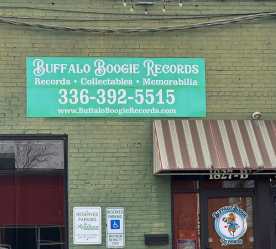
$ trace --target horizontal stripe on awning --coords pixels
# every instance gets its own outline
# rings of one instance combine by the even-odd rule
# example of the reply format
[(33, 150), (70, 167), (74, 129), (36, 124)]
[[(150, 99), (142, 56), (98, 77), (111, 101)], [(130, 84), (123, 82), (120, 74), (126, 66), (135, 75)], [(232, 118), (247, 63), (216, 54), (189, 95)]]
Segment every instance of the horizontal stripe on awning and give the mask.
[(256, 171), (276, 171), (276, 121), (252, 120), (156, 120), (153, 124), (154, 156), (154, 174), (185, 172), (203, 171), (207, 172), (211, 169), (230, 169), (237, 170), (250, 169)]

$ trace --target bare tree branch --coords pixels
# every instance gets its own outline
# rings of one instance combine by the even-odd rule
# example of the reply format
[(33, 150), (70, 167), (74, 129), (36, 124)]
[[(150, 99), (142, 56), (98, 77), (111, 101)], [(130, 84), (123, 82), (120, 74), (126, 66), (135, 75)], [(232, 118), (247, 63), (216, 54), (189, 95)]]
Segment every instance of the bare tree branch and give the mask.
[(16, 144), (16, 155), (17, 153), (16, 160), (16, 168), (37, 168), (38, 163), (41, 163), (49, 161), (51, 157), (59, 155), (57, 154), (59, 153), (50, 150), (50, 146), (44, 145), (39, 144), (31, 142), (26, 142), (28, 143), (20, 144)]

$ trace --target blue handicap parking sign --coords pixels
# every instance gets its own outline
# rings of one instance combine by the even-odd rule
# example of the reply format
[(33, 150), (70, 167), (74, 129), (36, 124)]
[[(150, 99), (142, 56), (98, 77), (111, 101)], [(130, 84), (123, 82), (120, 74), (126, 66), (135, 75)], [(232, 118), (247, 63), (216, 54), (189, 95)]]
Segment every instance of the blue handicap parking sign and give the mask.
[(120, 229), (120, 220), (111, 220), (111, 229)]

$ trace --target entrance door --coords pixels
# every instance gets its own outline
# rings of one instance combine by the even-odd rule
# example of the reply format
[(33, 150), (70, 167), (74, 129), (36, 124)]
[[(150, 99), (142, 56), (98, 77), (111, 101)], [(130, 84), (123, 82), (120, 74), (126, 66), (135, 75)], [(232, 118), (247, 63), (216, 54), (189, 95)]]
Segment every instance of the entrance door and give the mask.
[(210, 192), (204, 195), (201, 202), (202, 220), (203, 221), (201, 229), (202, 239), (202, 249), (254, 249), (254, 231), (253, 208), (253, 196), (244, 194), (236, 194), (232, 192), (226, 193), (214, 193)]

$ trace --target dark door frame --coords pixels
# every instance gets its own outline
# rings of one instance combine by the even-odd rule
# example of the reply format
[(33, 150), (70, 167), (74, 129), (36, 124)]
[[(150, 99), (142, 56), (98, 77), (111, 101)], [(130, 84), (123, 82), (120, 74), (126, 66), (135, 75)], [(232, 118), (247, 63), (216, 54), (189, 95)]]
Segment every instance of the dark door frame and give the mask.
[(255, 184), (256, 210), (255, 215), (256, 225), (257, 223), (256, 230), (256, 246), (255, 244), (256, 249), (262, 248), (273, 249), (275, 248), (275, 227), (274, 222), (275, 224), (274, 210), (273, 195), (273, 191), (271, 187), (271, 182), (269, 178), (263, 178), (265, 177), (256, 179)]

